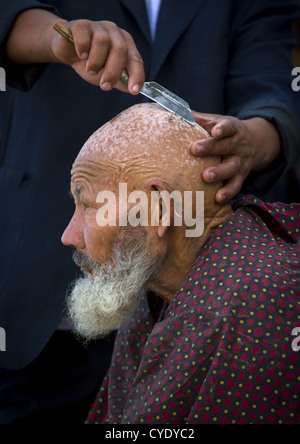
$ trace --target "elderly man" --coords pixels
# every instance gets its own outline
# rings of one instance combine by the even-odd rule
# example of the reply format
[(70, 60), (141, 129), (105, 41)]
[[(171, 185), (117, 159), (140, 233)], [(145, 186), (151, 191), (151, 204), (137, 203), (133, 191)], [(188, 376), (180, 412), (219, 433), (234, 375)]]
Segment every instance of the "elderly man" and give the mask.
[[(195, 158), (190, 151), (191, 142), (208, 136), (199, 125), (193, 126), (154, 104), (141, 104), (128, 109), (98, 130), (85, 144), (73, 165), (71, 187), (76, 206), (74, 215), (62, 238), (64, 244), (75, 248), (74, 259), (84, 272), (84, 276), (75, 283), (68, 300), (69, 310), (79, 334), (89, 340), (102, 336), (119, 327), (110, 369), (89, 417), (89, 423), (291, 423), (300, 422), (299, 389), (300, 354), (296, 351), (293, 333), (299, 325), (299, 248), (297, 242), (300, 226), (300, 205), (268, 205), (249, 195), (232, 206), (217, 204), (214, 197), (221, 185), (203, 183), (199, 170), (220, 163), (219, 158)], [(176, 216), (186, 216), (187, 208), (166, 197), (174, 192), (191, 192), (190, 206), (195, 224), (202, 218), (203, 228), (197, 237), (187, 235), (186, 217), (181, 217), (182, 224), (175, 223)], [(120, 184), (126, 184), (127, 196), (138, 191), (149, 197), (136, 203), (121, 196)], [(136, 216), (147, 215), (141, 224), (129, 224), (126, 216), (137, 207)], [(204, 191), (204, 202), (198, 206), (198, 191)], [(153, 193), (161, 197), (153, 202)], [(170, 202), (168, 220), (166, 208)]]

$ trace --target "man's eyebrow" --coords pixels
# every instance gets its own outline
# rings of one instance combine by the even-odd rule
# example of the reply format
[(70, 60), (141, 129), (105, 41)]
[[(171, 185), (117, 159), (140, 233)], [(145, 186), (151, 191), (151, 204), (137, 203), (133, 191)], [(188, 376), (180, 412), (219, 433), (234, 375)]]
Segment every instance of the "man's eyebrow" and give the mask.
[(77, 186), (72, 192), (72, 188), (69, 192), (70, 197), (73, 199), (74, 197), (78, 200), (80, 200), (81, 193), (83, 189), (81, 186)]

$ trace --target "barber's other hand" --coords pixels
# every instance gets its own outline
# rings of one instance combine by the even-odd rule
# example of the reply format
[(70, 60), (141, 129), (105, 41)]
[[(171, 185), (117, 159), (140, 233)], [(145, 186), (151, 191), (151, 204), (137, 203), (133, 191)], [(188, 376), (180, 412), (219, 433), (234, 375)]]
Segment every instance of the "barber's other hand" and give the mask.
[[(134, 95), (138, 94), (144, 83), (145, 77), (143, 61), (130, 34), (112, 22), (106, 21), (99, 21), (79, 20), (68, 22), (64, 20), (57, 20), (57, 22), (65, 26), (72, 32), (74, 40), (74, 46), (55, 31), (51, 32), (51, 46), (54, 56), (61, 62), (69, 65), (85, 80), (94, 85), (99, 85), (105, 92), (115, 88), (124, 92), (128, 92)], [(118, 81), (125, 67), (129, 75), (128, 89)]]
[(217, 192), (215, 200), (219, 203), (226, 203), (236, 195), (241, 189), (244, 181), (252, 170), (262, 170), (271, 165), (274, 160), (278, 157), (280, 150), (280, 138), (276, 128), (273, 124), (263, 118), (257, 117), (245, 120), (240, 120), (234, 117), (208, 114), (193, 113), (196, 122), (208, 131), (211, 137), (207, 139), (200, 140), (191, 144), (191, 152), (195, 155), (201, 156), (210, 155), (222, 156), (222, 163), (218, 166), (205, 169), (202, 176), (204, 181), (210, 183), (224, 181), (224, 187)]

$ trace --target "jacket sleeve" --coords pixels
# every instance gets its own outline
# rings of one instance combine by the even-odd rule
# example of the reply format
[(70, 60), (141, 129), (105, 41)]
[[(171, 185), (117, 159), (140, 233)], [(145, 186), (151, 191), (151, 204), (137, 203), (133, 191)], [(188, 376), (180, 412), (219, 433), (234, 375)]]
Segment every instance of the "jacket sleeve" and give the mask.
[(59, 15), (59, 14), (55, 7), (35, 0), (0, 0), (0, 10), (4, 12), (0, 16), (0, 66), (6, 70), (6, 78), (7, 84), (17, 89), (24, 91), (29, 91), (42, 74), (47, 65), (45, 64), (15, 64), (9, 61), (6, 55), (6, 43), (17, 16), (23, 11), (34, 8), (44, 9), (54, 13), (54, 14)]
[(280, 179), (294, 163), (297, 155), (300, 150), (300, 103), (299, 96), (292, 88), (292, 71), (293, 67), (291, 52), (296, 43), (291, 31), (292, 21), (300, 15), (300, 0), (255, 0), (243, 1), (237, 0), (232, 2), (234, 9), (232, 14), (235, 22), (232, 27), (236, 34), (231, 36), (232, 45), (230, 55), (225, 92), (228, 105), (227, 114), (235, 116), (242, 120), (254, 117), (263, 117), (275, 125), (280, 134), (282, 150), (278, 158), (268, 169), (261, 172), (251, 172), (244, 184), (242, 192), (260, 195), (270, 189), (274, 183)]

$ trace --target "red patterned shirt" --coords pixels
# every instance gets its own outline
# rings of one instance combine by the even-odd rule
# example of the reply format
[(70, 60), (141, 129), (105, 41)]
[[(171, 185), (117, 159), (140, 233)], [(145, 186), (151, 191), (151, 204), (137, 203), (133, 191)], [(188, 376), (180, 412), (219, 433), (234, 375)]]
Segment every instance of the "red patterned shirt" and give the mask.
[(200, 253), (191, 271), (170, 304), (161, 308), (159, 319), (155, 318), (156, 296), (144, 295), (134, 316), (121, 328), (117, 336), (110, 369), (89, 415), (88, 423), (146, 424), (259, 423), (263, 424), (286, 423), (300, 423), (300, 351), (292, 347), (294, 329), (300, 325), (300, 246), (297, 242), (300, 229), (300, 203), (291, 206), (266, 204), (251, 196), (246, 196), (234, 205), (234, 215), (216, 229)]

